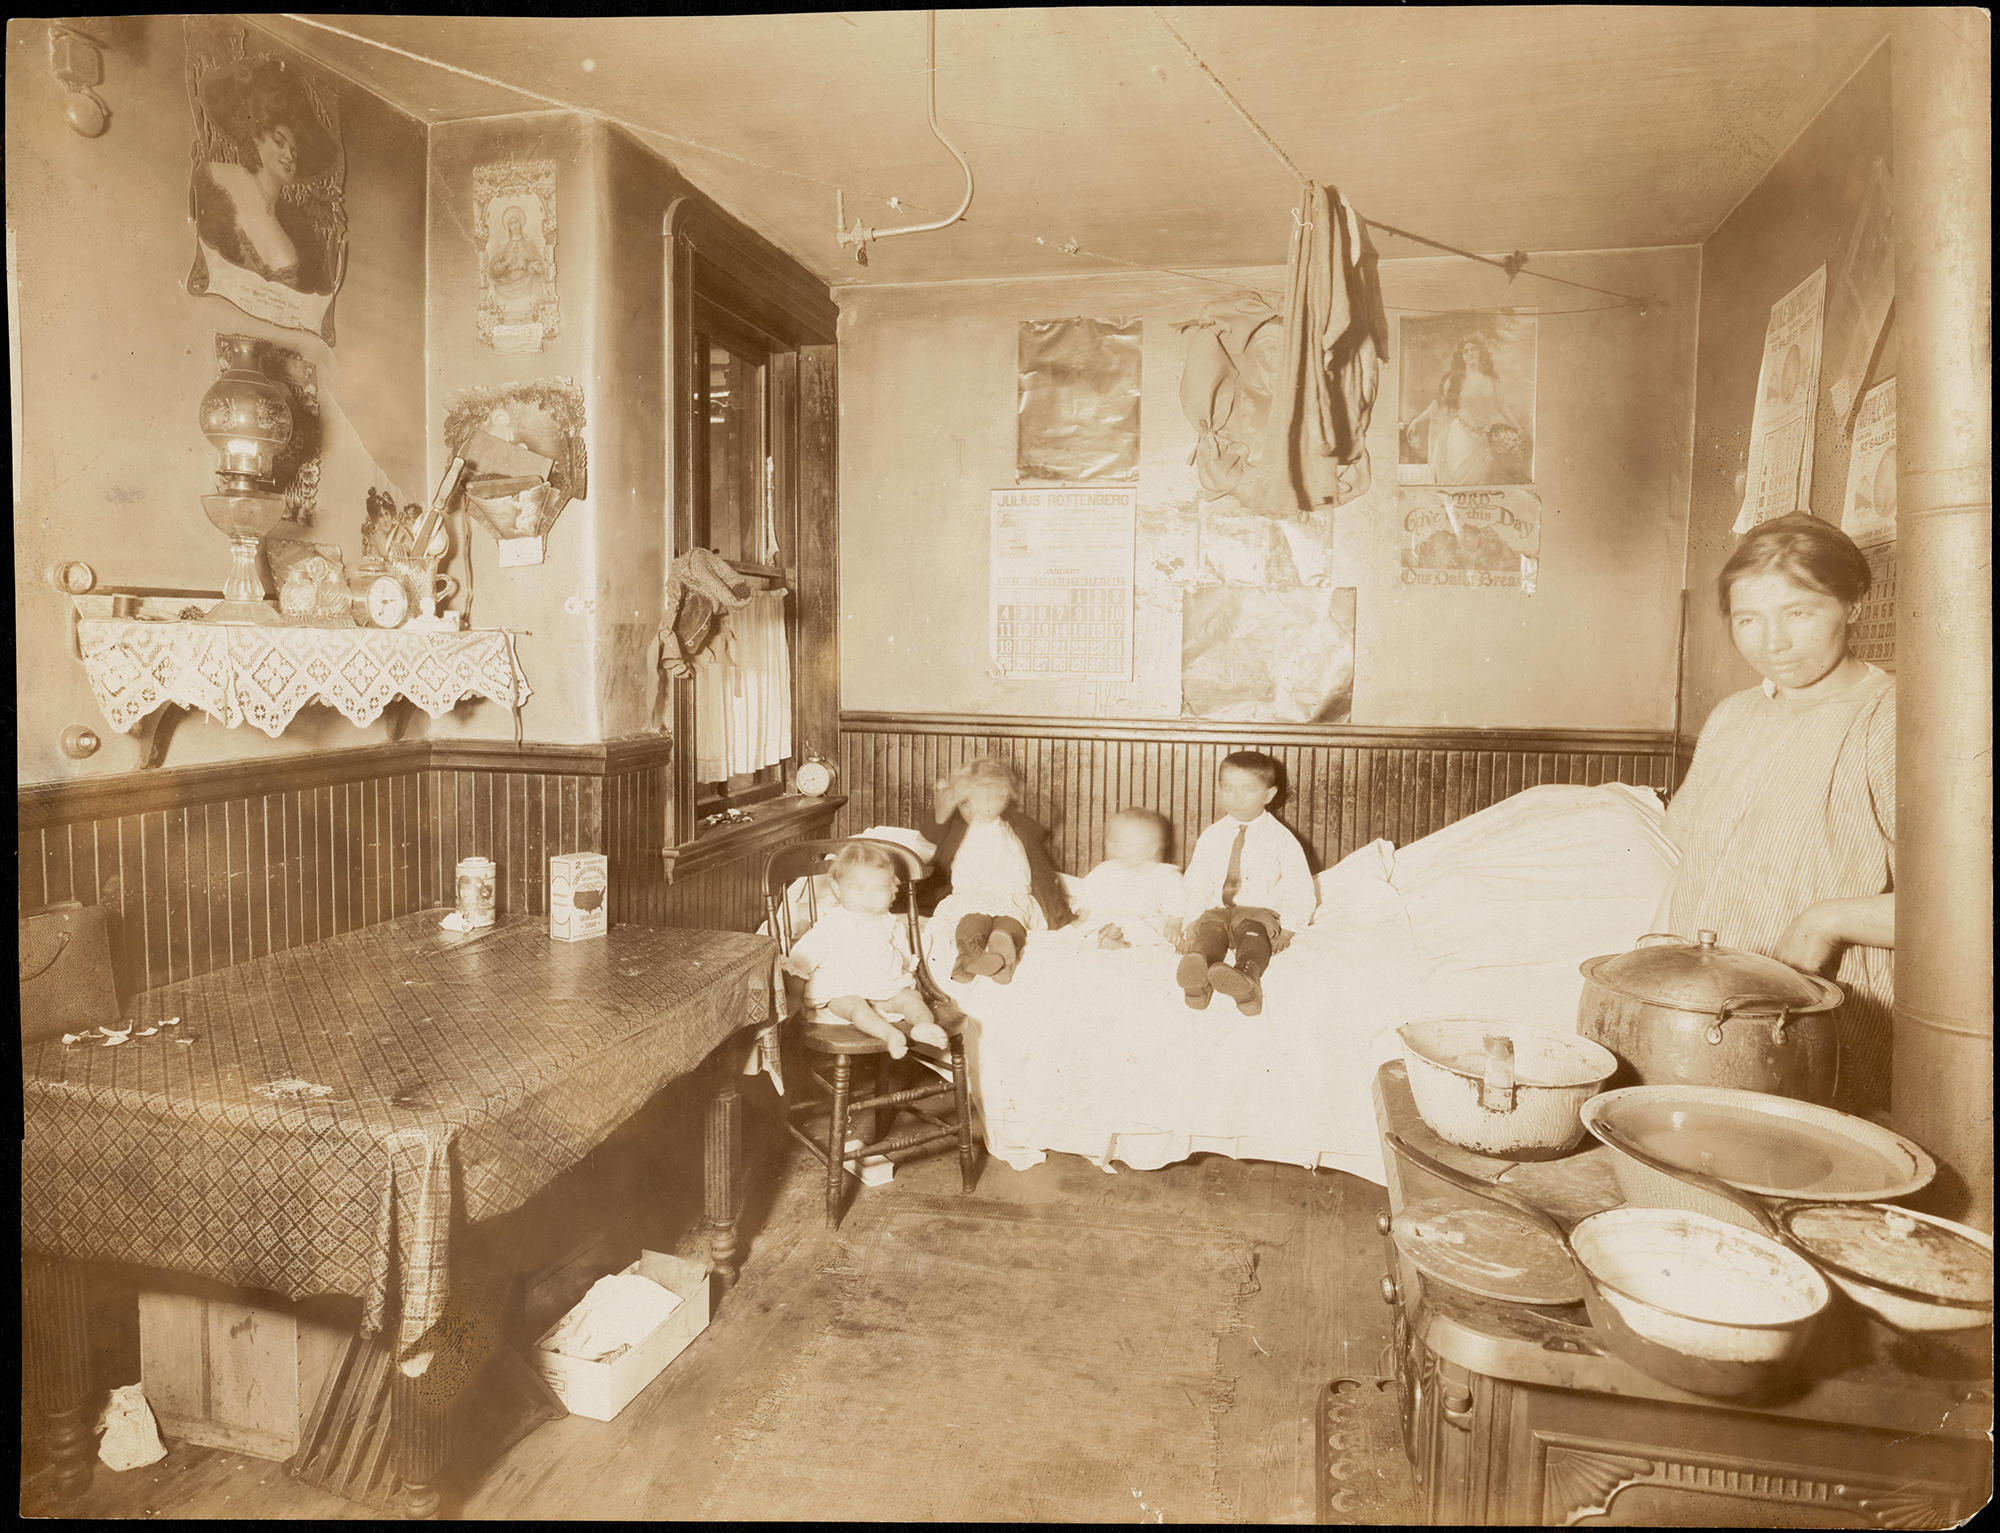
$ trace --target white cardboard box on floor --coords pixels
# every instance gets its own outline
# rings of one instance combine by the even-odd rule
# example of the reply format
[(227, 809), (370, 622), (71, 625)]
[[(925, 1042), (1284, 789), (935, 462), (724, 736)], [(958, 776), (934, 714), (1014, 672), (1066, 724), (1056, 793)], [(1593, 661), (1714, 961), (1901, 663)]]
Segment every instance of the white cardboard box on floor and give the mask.
[(596, 1362), (575, 1358), (549, 1350), (546, 1344), (560, 1320), (540, 1337), (534, 1361), (538, 1372), (571, 1413), (602, 1421), (610, 1421), (704, 1329), (710, 1317), (709, 1272), (701, 1263), (644, 1250), (638, 1260), (623, 1270), (657, 1281), (684, 1301), (645, 1339), (614, 1358)]

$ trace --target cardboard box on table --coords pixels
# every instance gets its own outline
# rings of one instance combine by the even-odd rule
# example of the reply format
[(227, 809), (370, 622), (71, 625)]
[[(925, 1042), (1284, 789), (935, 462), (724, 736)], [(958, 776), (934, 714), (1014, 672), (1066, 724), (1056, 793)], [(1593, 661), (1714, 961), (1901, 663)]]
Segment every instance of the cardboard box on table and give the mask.
[(645, 1339), (603, 1362), (578, 1359), (550, 1350), (547, 1345), (560, 1320), (538, 1339), (534, 1360), (537, 1371), (572, 1414), (609, 1422), (704, 1329), (710, 1317), (709, 1272), (701, 1263), (644, 1250), (638, 1259), (623, 1271), (651, 1279), (678, 1295), (683, 1302)]
[(608, 857), (604, 854), (578, 853), (553, 856), (550, 860), (550, 936), (555, 940), (576, 941), (605, 936), (608, 929)]

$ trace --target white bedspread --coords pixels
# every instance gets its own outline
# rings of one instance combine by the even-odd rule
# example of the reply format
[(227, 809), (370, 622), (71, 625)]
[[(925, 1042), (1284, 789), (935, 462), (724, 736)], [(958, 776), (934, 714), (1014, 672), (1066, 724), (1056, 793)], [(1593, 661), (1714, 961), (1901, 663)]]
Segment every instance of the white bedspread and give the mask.
[(1013, 983), (949, 981), (949, 938), (933, 954), (933, 971), (966, 1012), (973, 1078), (989, 1151), (1019, 1170), (1057, 1150), (1148, 1170), (1203, 1152), (1337, 1169), (1383, 1180), (1370, 1091), (1378, 1065), (1400, 1054), (1395, 1028), (1418, 1016), (1475, 1015), (1572, 1029), (1585, 958), (1626, 949), (1649, 926), (1675, 862), (1651, 790), (1612, 786), (1534, 788), (1398, 851), (1378, 841), (1320, 875), (1321, 906), (1313, 925), (1271, 963), (1262, 1015), (1245, 1018), (1221, 995), (1202, 1012), (1188, 1009), (1174, 980), (1174, 954), (1160, 949), (1101, 951), (1068, 933), (1034, 933)]

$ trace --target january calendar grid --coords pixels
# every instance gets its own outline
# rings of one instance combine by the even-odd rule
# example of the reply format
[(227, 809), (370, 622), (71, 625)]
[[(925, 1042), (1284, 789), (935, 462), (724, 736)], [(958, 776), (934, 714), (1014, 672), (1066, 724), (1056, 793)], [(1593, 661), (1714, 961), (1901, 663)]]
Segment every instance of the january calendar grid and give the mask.
[(1115, 577), (1077, 577), (1057, 586), (1025, 581), (1000, 581), (995, 615), (996, 660), (1010, 673), (1097, 675), (1129, 673), (1130, 617), (1130, 583)]

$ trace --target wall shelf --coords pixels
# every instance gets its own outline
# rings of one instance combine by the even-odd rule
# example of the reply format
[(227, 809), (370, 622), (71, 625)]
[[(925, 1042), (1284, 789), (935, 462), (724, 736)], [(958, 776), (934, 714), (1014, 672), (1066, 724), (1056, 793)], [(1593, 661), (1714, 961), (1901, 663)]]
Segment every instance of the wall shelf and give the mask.
[(516, 634), (501, 630), (450, 632), (358, 627), (256, 626), (89, 616), (76, 620), (77, 644), (93, 694), (113, 731), (139, 734), (145, 768), (160, 764), (173, 710), (202, 710), (231, 729), (247, 722), (275, 740), (307, 703), (329, 705), (358, 726), (370, 725), (396, 700), (436, 718), (471, 696), (500, 702), (512, 711), (518, 738), (521, 706), (532, 693), (519, 663)]

